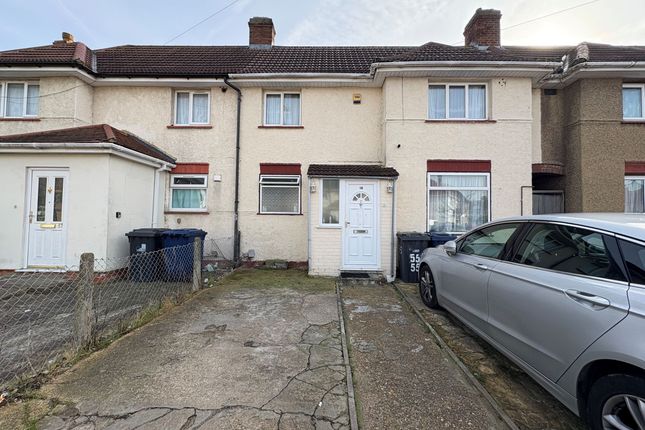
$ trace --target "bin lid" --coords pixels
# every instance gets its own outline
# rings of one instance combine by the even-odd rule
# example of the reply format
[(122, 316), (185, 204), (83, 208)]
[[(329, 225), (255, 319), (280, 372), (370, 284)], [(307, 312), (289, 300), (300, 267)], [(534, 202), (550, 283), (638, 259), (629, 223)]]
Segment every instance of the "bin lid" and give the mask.
[(206, 236), (208, 233), (200, 229), (168, 229), (160, 234), (164, 236), (187, 237), (195, 237)]
[(448, 233), (444, 232), (430, 232), (429, 234), (433, 239), (438, 238), (444, 239), (447, 238), (453, 239), (459, 237), (459, 234)]
[(164, 228), (142, 228), (138, 229), (135, 229), (125, 234), (128, 237), (160, 237), (163, 232), (169, 230)]
[(398, 238), (404, 240), (430, 240), (430, 234), (426, 233), (418, 232), (400, 232), (396, 234)]

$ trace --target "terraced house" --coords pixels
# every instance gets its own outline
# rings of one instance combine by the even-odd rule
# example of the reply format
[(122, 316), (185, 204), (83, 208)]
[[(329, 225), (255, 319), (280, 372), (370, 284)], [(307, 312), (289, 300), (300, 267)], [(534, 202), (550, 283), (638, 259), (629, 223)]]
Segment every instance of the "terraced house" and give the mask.
[(394, 277), (397, 231), (463, 232), (491, 219), (537, 211), (574, 210), (644, 211), (645, 161), (643, 104), (645, 88), (644, 48), (587, 44), (552, 48), (502, 46), (500, 39), (500, 11), (478, 9), (464, 29), (465, 47), (431, 43), (408, 47), (303, 47), (274, 45), (276, 33), (271, 18), (251, 18), (248, 46), (123, 46), (94, 50), (68, 35), (50, 45), (0, 52), (0, 152), (0, 176), (5, 190), (0, 207), (4, 245), (0, 251), (0, 270), (73, 264), (81, 252), (92, 251), (100, 257), (127, 254), (124, 233), (137, 226), (203, 227), (227, 257), (237, 261), (277, 258), (308, 263), (311, 274), (335, 275), (344, 270), (371, 271)]

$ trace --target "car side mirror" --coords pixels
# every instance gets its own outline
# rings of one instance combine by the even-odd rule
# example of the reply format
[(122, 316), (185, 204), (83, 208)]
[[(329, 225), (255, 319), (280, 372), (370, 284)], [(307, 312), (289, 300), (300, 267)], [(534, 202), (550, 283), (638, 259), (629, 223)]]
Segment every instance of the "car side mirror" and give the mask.
[(445, 251), (447, 255), (452, 256), (454, 256), (457, 252), (457, 246), (455, 241), (447, 241), (443, 246)]

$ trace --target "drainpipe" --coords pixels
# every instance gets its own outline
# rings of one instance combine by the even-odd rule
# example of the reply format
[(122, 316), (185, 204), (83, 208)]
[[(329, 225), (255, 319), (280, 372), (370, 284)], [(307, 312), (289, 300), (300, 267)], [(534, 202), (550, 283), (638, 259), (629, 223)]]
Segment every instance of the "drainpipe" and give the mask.
[(391, 240), (391, 261), (390, 274), (386, 280), (389, 282), (394, 282), (396, 275), (396, 203), (397, 205), (396, 196), (396, 185), (397, 181), (395, 178), (392, 185), (393, 186), (392, 199), (392, 213), (391, 217), (392, 221)]
[(237, 93), (237, 108), (236, 131), (236, 151), (235, 160), (236, 164), (235, 171), (235, 188), (234, 211), (234, 249), (233, 258), (235, 267), (239, 266), (240, 256), (240, 242), (239, 219), (239, 189), (240, 167), (240, 134), (241, 112), (241, 106), (242, 94), (240, 88), (230, 83), (228, 76), (224, 78), (224, 83), (231, 88)]
[(520, 189), (520, 202), (521, 208), (520, 206), (521, 212), (520, 216), (524, 216), (524, 190), (527, 189), (527, 188), (532, 190), (535, 187), (531, 186), (521, 186)]
[(312, 228), (311, 207), (311, 203), (312, 195), (311, 191), (312, 181), (319, 181), (315, 178), (308, 177), (308, 192), (307, 196), (308, 200), (307, 205), (307, 221), (308, 229), (307, 236), (308, 234), (307, 244), (308, 250), (307, 248), (308, 259), (307, 257), (308, 267), (308, 272), (311, 273), (312, 255), (311, 257), (312, 243), (312, 234), (313, 226)]

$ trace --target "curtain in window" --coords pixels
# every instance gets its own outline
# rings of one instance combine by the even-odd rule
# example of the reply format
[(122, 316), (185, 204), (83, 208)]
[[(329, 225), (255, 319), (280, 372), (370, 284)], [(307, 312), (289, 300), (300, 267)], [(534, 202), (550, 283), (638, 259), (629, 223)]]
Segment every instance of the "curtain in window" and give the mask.
[(172, 200), (171, 207), (174, 209), (205, 209), (205, 204), (206, 190), (202, 189), (172, 189)]
[(339, 220), (339, 180), (335, 179), (323, 179), (322, 206), (322, 224), (338, 224)]
[(482, 187), (487, 188), (487, 177), (483, 175), (430, 175), (430, 187), (446, 187), (455, 189), (439, 190), (429, 189), (429, 219), (435, 223), (430, 227), (430, 231), (453, 232), (464, 232), (488, 221), (488, 197), (489, 193), (487, 189), (479, 190), (468, 190), (463, 188)]
[(176, 124), (189, 124), (189, 93), (176, 93)]
[(623, 118), (640, 118), (643, 116), (642, 111), (642, 93), (640, 88), (623, 88)]
[(484, 85), (470, 85), (468, 88), (468, 117), (472, 119), (484, 119), (486, 110), (486, 91)]
[(7, 95), (6, 108), (5, 115), (11, 117), (18, 117), (23, 116), (24, 94), (24, 84), (7, 84)]
[(266, 96), (266, 104), (265, 123), (271, 125), (280, 125), (280, 120), (281, 98), (279, 94), (270, 94)]
[(34, 116), (38, 114), (39, 96), (39, 85), (29, 85), (27, 92), (27, 98), (26, 115), (30, 115)]
[(300, 94), (285, 94), (283, 104), (284, 102), (284, 110), (283, 117), (284, 125), (300, 125)]
[(625, 213), (645, 213), (645, 181), (641, 179), (633, 179), (625, 178), (624, 185), (625, 183)]
[(444, 86), (431, 85), (429, 88), (429, 102), (428, 110), (430, 119), (446, 119), (445, 103), (446, 91)]
[(487, 187), (487, 176), (483, 175), (430, 175), (430, 187), (453, 187), (457, 188), (470, 187)]
[(193, 94), (192, 115), (193, 116), (192, 121), (194, 123), (209, 123), (208, 114), (208, 94)]
[(465, 86), (449, 86), (449, 118), (465, 118)]

